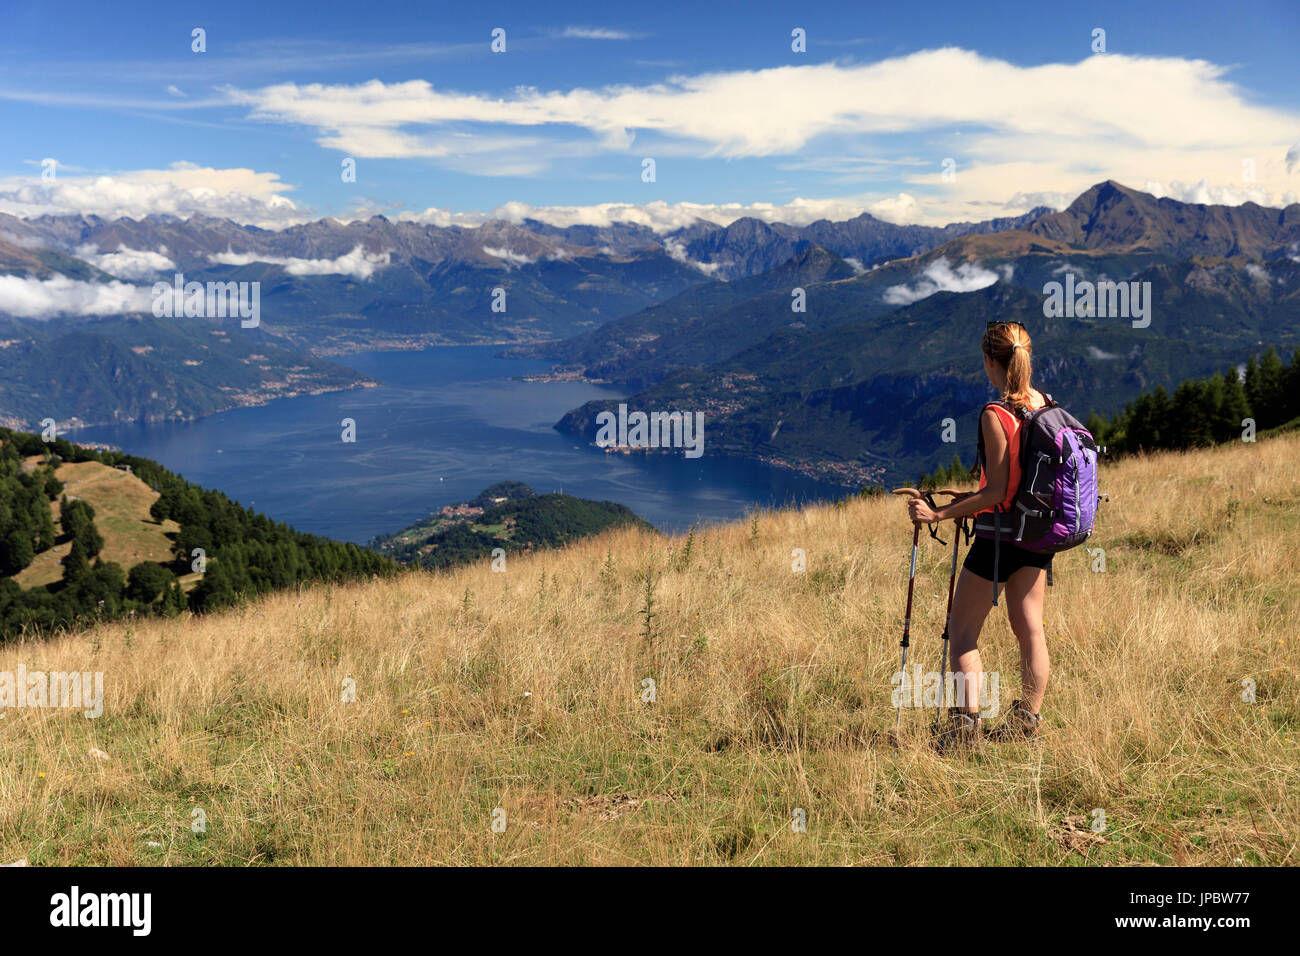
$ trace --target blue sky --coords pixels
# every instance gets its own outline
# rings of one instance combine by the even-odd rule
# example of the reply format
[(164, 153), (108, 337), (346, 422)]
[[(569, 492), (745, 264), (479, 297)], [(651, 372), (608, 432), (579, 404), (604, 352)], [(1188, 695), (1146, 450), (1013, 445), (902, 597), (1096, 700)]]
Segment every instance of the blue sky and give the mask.
[[(1105, 177), (1187, 200), (1284, 204), (1300, 193), (1300, 5), (1289, 2), (1071, 4), (1058, 10), (1037, 3), (783, 4), (282, 4), (231, 2), (219, 4), (9, 4), (0, 15), (0, 210), (29, 215), (46, 211), (210, 213), (268, 225), (322, 215), (404, 214), (442, 223), (502, 210), (578, 222), (630, 216), (638, 208), (659, 228), (700, 213), (722, 221), (746, 212), (792, 221), (868, 211), (895, 221), (937, 222), (1011, 214), (1040, 201), (1057, 205)], [(490, 51), (491, 30), (506, 30), (506, 53)], [(206, 30), (206, 53), (190, 51), (194, 27)], [(340, 180), (343, 159), (356, 160), (357, 182)], [(55, 181), (40, 180), (44, 158), (58, 160)], [(1106, 53), (1093, 54), (1092, 30), (1105, 29)], [(790, 49), (795, 27), (806, 30), (807, 51)], [(655, 182), (641, 179), (644, 158), (656, 160)]]

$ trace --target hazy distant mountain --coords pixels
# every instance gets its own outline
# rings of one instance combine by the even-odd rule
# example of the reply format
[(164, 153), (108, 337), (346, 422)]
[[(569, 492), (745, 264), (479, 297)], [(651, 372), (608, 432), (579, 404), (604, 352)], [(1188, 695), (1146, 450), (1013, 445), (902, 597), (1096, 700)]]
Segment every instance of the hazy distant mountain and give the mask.
[[(552, 357), (565, 366), (582, 368), (590, 378), (615, 380), (635, 388), (657, 382), (676, 366), (705, 364), (763, 338), (786, 323), (801, 321), (805, 316), (791, 313), (791, 289), (853, 278), (857, 271), (842, 259), (817, 246), (806, 246), (789, 260), (768, 272), (731, 282), (715, 281), (694, 286), (665, 302), (561, 342), (511, 350), (513, 354), (531, 354)], [(761, 298), (763, 307), (754, 304)]]
[[(657, 234), (647, 226), (631, 223), (613, 223), (607, 226), (581, 225), (559, 227), (533, 219), (524, 219), (522, 227), (540, 236), (558, 239), (565, 244), (608, 251), (613, 254), (625, 254), (642, 249), (659, 248), (662, 244)], [(714, 229), (719, 228), (714, 224), (710, 224)]]
[(138, 421), (184, 420), (279, 397), (356, 387), (367, 380), (349, 368), (288, 350), (262, 330), (218, 325), (204, 321), (112, 316), (88, 319), (58, 319), (37, 323), (0, 317), (0, 425), (38, 431), (43, 420), (52, 417), (60, 426)]
[[(351, 378), (308, 358), (371, 348), (470, 343), (521, 343), (587, 375), (644, 388), (684, 369), (707, 368), (785, 330), (804, 335), (884, 314), (943, 289), (982, 287), (997, 277), (1033, 291), (1066, 270), (1092, 278), (1123, 278), (1156, 265), (1189, 261), (1193, 255), (1243, 256), (1262, 265), (1287, 262), (1300, 250), (1300, 208), (1198, 206), (1163, 200), (1109, 182), (1093, 187), (1060, 214), (1037, 208), (1023, 216), (937, 227), (892, 225), (865, 214), (843, 222), (818, 221), (802, 227), (744, 217), (724, 227), (701, 219), (662, 236), (639, 224), (554, 227), (535, 220), (443, 227), (377, 216), (347, 223), (327, 218), (280, 230), (267, 230), (205, 216), (107, 220), (96, 216), (46, 216), (25, 220), (0, 214), (0, 273), (41, 281), (58, 276), (94, 285), (115, 280), (143, 287), (181, 271), (189, 281), (255, 281), (261, 284), (262, 322), (256, 347), (282, 350), (262, 377), (243, 374), (226, 383), (195, 369), (221, 367), (221, 356), (186, 365), (182, 353), (214, 349), (207, 322), (176, 322), (149, 360), (114, 359), (119, 368), (131, 367), (145, 393), (176, 395), (175, 403), (139, 396), (103, 404), (110, 392), (91, 387), (94, 342), (115, 343), (144, 356), (131, 323), (65, 317), (54, 323), (10, 317), (5, 349), (50, 350), (52, 339), (86, 325), (88, 338), (74, 339), (86, 387), (61, 392), (60, 413), (86, 420), (195, 415), (283, 392), (291, 366), (311, 370), (302, 388), (345, 387)], [(50, 396), (23, 371), (0, 397), (0, 416), (25, 414)], [(793, 289), (806, 290), (807, 310), (792, 310)], [(230, 354), (231, 368), (248, 366), (244, 354)], [(58, 284), (39, 290), (57, 296)]]
[(743, 216), (726, 227), (703, 220), (662, 235), (640, 224), (556, 227), (530, 218), (518, 224), (496, 219), (476, 227), (438, 226), (377, 216), (347, 223), (327, 218), (278, 230), (267, 230), (201, 215), (183, 219), (165, 215), (107, 220), (97, 216), (44, 216), (26, 220), (0, 213), (0, 241), (7, 236), (70, 252), (91, 244), (103, 253), (124, 249), (155, 252), (161, 250), (183, 270), (205, 269), (220, 254), (318, 260), (338, 259), (360, 248), (367, 254), (436, 264), (463, 263), (500, 270), (548, 259), (640, 256), (666, 253), (693, 265), (696, 275), (730, 279), (762, 273), (790, 259), (801, 246), (813, 242), (845, 258), (853, 258), (867, 264), (880, 258), (913, 255), (960, 235), (994, 232), (1021, 227), (1050, 211), (1043, 206), (1022, 216), (938, 227), (893, 225), (865, 214), (844, 222), (820, 220), (802, 228)]
[[(999, 279), (1041, 293), (1046, 284), (1072, 272), (1079, 280), (1126, 279), (1154, 265), (1187, 261), (1191, 255), (1237, 255), (1264, 263), (1290, 260), (1297, 241), (1300, 205), (1277, 210), (1192, 206), (1103, 183), (1085, 192), (1065, 212), (1043, 215), (1037, 213), (1000, 223), (1024, 226), (991, 233), (983, 224), (959, 224), (946, 229), (961, 234), (919, 254), (889, 260), (850, 280), (806, 288), (808, 311), (804, 314), (791, 313), (790, 290), (825, 280), (815, 275), (789, 275), (775, 269), (720, 294), (702, 284), (648, 310), (602, 326), (599, 330), (533, 349), (567, 367), (584, 369), (586, 376), (642, 388), (685, 366), (701, 367), (724, 360), (782, 325), (812, 331), (886, 313), (937, 291), (981, 288)], [(825, 235), (834, 228), (852, 231), (873, 228), (869, 216), (808, 229)]]
[[(1136, 278), (1152, 282), (1161, 320), (1149, 329), (1136, 329), (1127, 321), (1105, 318), (1044, 319), (1042, 295), (1001, 282), (971, 293), (940, 292), (907, 307), (866, 320), (852, 320), (808, 333), (787, 327), (723, 361), (701, 368), (683, 370), (625, 400), (630, 409), (704, 411), (706, 453), (754, 458), (848, 485), (884, 479), (901, 482), (950, 459), (955, 451), (969, 459), (977, 409), (993, 395), (979, 363), (978, 341), (988, 321), (1020, 320), (1034, 334), (1037, 384), (1084, 418), (1090, 411), (1113, 412), (1144, 389), (1230, 368), (1263, 342), (1293, 348), (1300, 343), (1300, 263), (1277, 264), (1269, 281), (1255, 280), (1240, 261), (1206, 257), (1196, 262), (1154, 266)], [(596, 413), (616, 406), (618, 400), (589, 403), (567, 414), (555, 427), (594, 439)], [(941, 421), (949, 416), (959, 422), (959, 446), (940, 443)]]
[[(1048, 207), (1038, 207), (1023, 215), (974, 223), (957, 223), (942, 227), (891, 224), (865, 213), (843, 222), (819, 220), (804, 227), (765, 223), (754, 218), (742, 218), (723, 228), (717, 228), (684, 243), (684, 252), (690, 260), (711, 267), (711, 274), (724, 279), (731, 279), (772, 269), (791, 258), (800, 248), (810, 243), (818, 245), (844, 259), (853, 259), (860, 269), (882, 260), (912, 256), (928, 251), (953, 238), (973, 234), (985, 234), (1023, 227), (1051, 211)], [(669, 240), (680, 238), (677, 234), (670, 234)]]
[[(1270, 344), (1289, 350), (1300, 342), (1300, 257), (1295, 246), (1300, 205), (1281, 210), (1186, 205), (1104, 183), (1083, 194), (1069, 209), (999, 233), (969, 232), (920, 255), (891, 261), (855, 278), (813, 282), (804, 288), (808, 312), (791, 314), (791, 282), (772, 281), (761, 292), (704, 311), (695, 305), (699, 289), (586, 336), (546, 346), (551, 353), (579, 364), (592, 359), (591, 340), (602, 337), (608, 358), (584, 366), (591, 377), (609, 378), (644, 390), (626, 400), (633, 409), (704, 411), (711, 453), (751, 457), (852, 484), (888, 475), (896, 481), (951, 459), (953, 448), (935, 443), (939, 419), (971, 414), (990, 393), (978, 361), (977, 341), (987, 321), (1018, 319), (1034, 334), (1040, 384), (1082, 413), (1114, 411), (1143, 389), (1217, 371)], [(1114, 279), (1150, 284), (1151, 324), (1139, 330), (1129, 317), (1047, 318), (1043, 290), (1069, 273), (1080, 283)], [(593, 437), (595, 414), (614, 403), (591, 403), (566, 415), (556, 428)]]

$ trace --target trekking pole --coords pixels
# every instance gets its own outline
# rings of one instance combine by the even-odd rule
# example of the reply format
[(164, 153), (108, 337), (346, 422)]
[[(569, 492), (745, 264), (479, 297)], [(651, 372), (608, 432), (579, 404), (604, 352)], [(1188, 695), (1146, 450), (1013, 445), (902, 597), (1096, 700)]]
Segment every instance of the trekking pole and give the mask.
[[(965, 518), (956, 519), (951, 567), (944, 627), (942, 635), (941, 667), (939, 672), (941, 680), (941, 696), (936, 715), (936, 727), (942, 723), (943, 708), (946, 703), (946, 684), (951, 616), (958, 556), (961, 534), (965, 529)], [(944, 489), (935, 493), (949, 496), (954, 500), (966, 496), (966, 493), (948, 489)]]
[[(910, 627), (913, 602), (914, 586), (920, 525), (916, 524), (914, 528), (909, 575), (904, 627), (902, 639), (900, 645), (902, 652), (902, 661), (900, 672), (906, 681), (906, 666), (910, 637)], [(929, 497), (912, 488), (894, 489), (893, 494), (907, 496), (911, 498), (922, 498)], [(901, 715), (902, 705), (900, 696), (900, 703), (896, 710), (896, 734), (901, 725)], [(935, 531), (931, 527), (931, 534), (937, 538)]]

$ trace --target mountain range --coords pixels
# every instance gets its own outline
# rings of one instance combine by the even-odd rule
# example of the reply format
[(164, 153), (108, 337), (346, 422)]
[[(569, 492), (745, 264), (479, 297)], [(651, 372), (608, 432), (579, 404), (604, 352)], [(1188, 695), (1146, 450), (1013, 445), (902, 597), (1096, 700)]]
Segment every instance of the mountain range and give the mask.
[[(783, 269), (764, 282), (785, 281), (815, 244), (838, 251), (837, 276), (851, 276), (865, 261), (931, 247), (952, 236), (985, 233), (1031, 221), (1049, 211), (1043, 208), (1018, 218), (943, 227), (896, 226), (866, 215), (841, 223), (820, 221), (803, 228), (742, 218), (726, 226), (701, 220), (663, 235), (638, 224), (555, 227), (530, 218), (518, 224), (498, 219), (476, 227), (440, 226), (379, 216), (347, 222), (327, 218), (274, 231), (201, 215), (106, 219), (96, 216), (0, 217), (0, 280), (9, 279), (0, 300), (0, 420), (15, 427), (33, 427), (50, 416), (63, 425), (194, 417), (277, 396), (367, 384), (361, 376), (327, 358), (358, 350), (420, 347), (433, 344), (536, 343), (574, 336), (664, 302), (697, 285), (721, 301), (737, 294), (729, 283)], [(189, 282), (258, 282), (262, 316), (257, 335), (238, 327), (220, 333), (211, 321), (174, 321), (166, 332), (149, 321), (150, 287), (179, 273)]]
[[(933, 417), (960, 419), (988, 397), (976, 346), (984, 322), (1016, 315), (1032, 330), (1042, 386), (1076, 409), (1110, 412), (1143, 388), (1207, 373), (1271, 343), (1288, 349), (1300, 334), (1300, 207), (1196, 205), (1157, 197), (1108, 181), (1095, 185), (1058, 213), (1042, 207), (1021, 216), (933, 227), (888, 224), (869, 215), (798, 226), (746, 217), (725, 225), (701, 220), (663, 234), (636, 223), (556, 226), (532, 219), (450, 227), (380, 216), (348, 222), (328, 218), (273, 231), (213, 218), (0, 217), (0, 309), (0, 395), (0, 419), (15, 427), (36, 427), (43, 419), (87, 423), (193, 417), (289, 394), (366, 385), (364, 377), (329, 359), (355, 350), (498, 342), (512, 354), (548, 358), (563, 375), (622, 385), (635, 408), (704, 410), (710, 451), (759, 459), (854, 485), (950, 460), (952, 449), (936, 447)], [(179, 271), (189, 281), (260, 282), (262, 319), (254, 330), (228, 320), (156, 319), (140, 303), (151, 285)], [(1044, 290), (1069, 274), (1077, 282), (1151, 282), (1152, 320), (1146, 329), (1105, 315), (1047, 318)], [(556, 427), (593, 438), (595, 415), (610, 403), (594, 403), (566, 414)], [(87, 291), (128, 297), (135, 312), (85, 306)], [(33, 290), (50, 303), (46, 311), (20, 306)]]
[[(537, 348), (573, 373), (639, 390), (625, 401), (630, 409), (704, 411), (708, 447), (716, 453), (754, 458), (847, 485), (908, 479), (953, 455), (940, 436), (945, 418), (966, 424), (965, 444), (973, 445), (975, 413), (993, 394), (982, 369), (977, 345), (988, 321), (1021, 320), (1035, 340), (1037, 384), (1080, 415), (1111, 413), (1146, 388), (1223, 370), (1270, 344), (1289, 350), (1300, 340), (1300, 204), (1280, 209), (1188, 205), (1106, 182), (1091, 188), (1066, 209), (1003, 232), (960, 236), (918, 255), (887, 261), (847, 278), (840, 258), (809, 247), (781, 272), (734, 284), (727, 298), (696, 287), (664, 303), (589, 332)], [(1134, 317), (1094, 315), (1048, 317), (1045, 289), (1069, 274), (1078, 282), (1131, 281), (1150, 289), (1151, 316), (1145, 328)], [(573, 410), (556, 423), (559, 430), (594, 437), (597, 415), (618, 403), (601, 400)], [(805, 312), (792, 308), (795, 289), (805, 298)]]

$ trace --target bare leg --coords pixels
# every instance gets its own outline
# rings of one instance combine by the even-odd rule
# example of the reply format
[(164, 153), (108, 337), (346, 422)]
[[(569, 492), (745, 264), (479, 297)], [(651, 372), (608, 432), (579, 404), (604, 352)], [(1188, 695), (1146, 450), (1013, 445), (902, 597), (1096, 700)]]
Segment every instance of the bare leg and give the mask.
[(1009, 623), (1018, 641), (1020, 650), (1023, 704), (1036, 715), (1040, 710), (1050, 673), (1050, 663), (1042, 621), (1046, 582), (1046, 572), (1035, 568), (1025, 567), (1010, 576), (1006, 585), (1006, 604)]
[(992, 605), (992, 582), (963, 568), (958, 579), (954, 595), (950, 627), (952, 671), (964, 675), (965, 698), (961, 706), (968, 713), (977, 713), (979, 709), (979, 684), (982, 668), (977, 643), (983, 623)]

